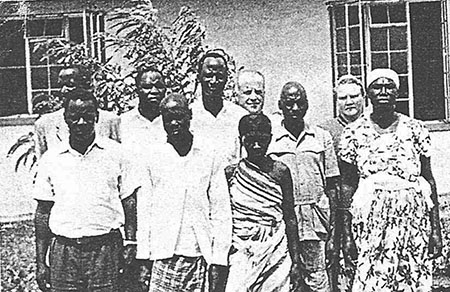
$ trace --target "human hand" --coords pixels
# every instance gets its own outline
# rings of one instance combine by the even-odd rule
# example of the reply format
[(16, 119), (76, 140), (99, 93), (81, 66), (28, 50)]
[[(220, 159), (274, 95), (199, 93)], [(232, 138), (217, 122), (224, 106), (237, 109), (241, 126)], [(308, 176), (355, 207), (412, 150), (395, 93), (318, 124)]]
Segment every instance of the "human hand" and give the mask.
[(145, 292), (149, 291), (149, 287), (151, 276), (151, 262), (147, 260), (140, 260), (139, 269), (138, 283), (139, 285), (140, 291)]
[(290, 273), (290, 291), (296, 292), (298, 291), (302, 291), (299, 289), (301, 289), (303, 282), (301, 268), (301, 264), (299, 263), (292, 263)]
[(42, 263), (43, 264), (38, 263), (37, 265), (36, 274), (36, 280), (38, 284), (39, 289), (43, 291), (44, 292), (50, 291), (50, 268), (44, 264)]
[(340, 242), (340, 237), (335, 234), (335, 229), (332, 229), (330, 236), (326, 244), (326, 255), (327, 269), (335, 265), (339, 262)]
[(344, 257), (345, 262), (349, 265), (353, 267), (354, 267), (358, 256), (357, 248), (353, 237), (351, 234), (344, 234), (342, 238), (342, 249)]
[(442, 255), (442, 250), (443, 246), (441, 232), (440, 230), (434, 228), (431, 233), (429, 237), (428, 254), (429, 254), (431, 259), (435, 259)]
[(124, 262), (125, 267), (127, 267), (135, 260), (136, 256), (137, 246), (134, 244), (131, 244), (124, 246), (123, 256)]
[(225, 281), (227, 277), (228, 269), (228, 267), (219, 265), (211, 264), (209, 270), (209, 291), (212, 292), (221, 292), (225, 291)]

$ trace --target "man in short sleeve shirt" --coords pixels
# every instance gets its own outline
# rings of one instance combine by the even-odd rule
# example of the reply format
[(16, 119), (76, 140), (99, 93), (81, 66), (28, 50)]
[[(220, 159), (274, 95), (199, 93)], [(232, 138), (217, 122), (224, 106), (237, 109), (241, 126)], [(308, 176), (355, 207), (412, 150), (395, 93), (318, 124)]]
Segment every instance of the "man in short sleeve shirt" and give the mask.
[(303, 120), (308, 108), (308, 100), (303, 86), (297, 82), (289, 82), (283, 87), (279, 103), (279, 107), (283, 114), (283, 118), (274, 117), (274, 135), (268, 151), (272, 158), (282, 161), (290, 168), (293, 179), (295, 208), (298, 221), (302, 259), (305, 266), (304, 280), (305, 284), (310, 291), (330, 291), (329, 281), (326, 270), (325, 247), (330, 234), (334, 214), (330, 214), (330, 205), (335, 204), (336, 196), (337, 179), (339, 172), (336, 156), (334, 152), (332, 139), (329, 133), (319, 128), (310, 125)]
[[(129, 166), (127, 160), (123, 158), (120, 146), (117, 142), (97, 136), (95, 132), (95, 124), (98, 120), (97, 102), (90, 91), (77, 89), (68, 94), (64, 106), (64, 117), (69, 129), (69, 140), (61, 143), (45, 153), (39, 163), (34, 186), (34, 197), (38, 202), (35, 218), (37, 261), (36, 278), (41, 291), (119, 291), (119, 273), (126, 253), (128, 262), (136, 253), (136, 221), (135, 192), (139, 186), (138, 180), (126, 175), (126, 170)], [(124, 254), (122, 235), (118, 229), (125, 226), (125, 238), (133, 244), (127, 246)], [(47, 250), (49, 254), (49, 263), (46, 263)]]

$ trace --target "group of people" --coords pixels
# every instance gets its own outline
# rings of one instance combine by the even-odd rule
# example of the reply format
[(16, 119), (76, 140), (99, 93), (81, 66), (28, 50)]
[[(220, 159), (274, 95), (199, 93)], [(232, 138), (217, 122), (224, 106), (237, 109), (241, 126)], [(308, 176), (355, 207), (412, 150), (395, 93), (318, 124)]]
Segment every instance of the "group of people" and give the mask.
[[(287, 82), (282, 88), (278, 104), (280, 113), (264, 115), (265, 78), (259, 71), (241, 70), (237, 77), (238, 105), (223, 99), (223, 92), (228, 76), (227, 59), (219, 50), (205, 52), (198, 63), (198, 81), (201, 86), (192, 103), (181, 93), (168, 93), (163, 74), (154, 68), (140, 69), (135, 79), (140, 102), (136, 108), (118, 117), (100, 109), (79, 67), (64, 68), (59, 75), (64, 101), (62, 110), (41, 116), (36, 122), (37, 148), (40, 157), (34, 185), (34, 196), (38, 203), (35, 218), (37, 268), (36, 278), (41, 291), (321, 291), (431, 291), (431, 259), (438, 256), (442, 249), (436, 188), (430, 165), (430, 135), (421, 122), (395, 112), (395, 104), (400, 85), (398, 75), (390, 69), (375, 69), (367, 75), (367, 92), (359, 79), (350, 75), (340, 76), (334, 91), (339, 116), (315, 127), (304, 120), (309, 107), (305, 88), (298, 82)], [(363, 113), (366, 94), (372, 103), (373, 112)], [(344, 289), (339, 282), (343, 277), (351, 284)]]

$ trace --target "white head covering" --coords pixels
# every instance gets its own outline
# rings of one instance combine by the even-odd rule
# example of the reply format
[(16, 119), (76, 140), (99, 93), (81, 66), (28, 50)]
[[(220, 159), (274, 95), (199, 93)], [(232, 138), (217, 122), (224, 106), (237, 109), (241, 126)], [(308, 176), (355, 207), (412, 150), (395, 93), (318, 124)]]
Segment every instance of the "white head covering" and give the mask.
[(377, 68), (379, 69), (375, 69), (368, 73), (367, 78), (367, 86), (370, 86), (373, 82), (382, 77), (390, 79), (396, 84), (398, 90), (399, 86), (400, 88), (400, 83), (398, 74), (394, 71), (390, 69), (384, 68)]

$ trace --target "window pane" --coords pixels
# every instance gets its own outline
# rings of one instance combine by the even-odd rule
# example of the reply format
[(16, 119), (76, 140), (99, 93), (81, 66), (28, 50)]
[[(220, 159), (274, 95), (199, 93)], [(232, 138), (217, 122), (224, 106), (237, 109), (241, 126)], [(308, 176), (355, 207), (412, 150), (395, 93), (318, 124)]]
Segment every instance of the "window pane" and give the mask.
[(25, 66), (25, 46), (23, 24), (25, 23), (22, 21), (7, 21), (0, 26), (0, 67), (11, 66)]
[(361, 75), (361, 66), (351, 66), (351, 72), (350, 72), (352, 75), (359, 76)]
[(349, 25), (355, 25), (359, 24), (359, 11), (358, 6), (349, 6), (348, 9), (348, 17)]
[(350, 56), (350, 64), (353, 65), (361, 65), (361, 55), (358, 51), (357, 53), (351, 53)]
[(77, 17), (79, 18), (69, 18), (69, 36), (70, 40), (76, 43), (81, 43), (84, 41), (83, 26), (83, 22), (81, 17)]
[(47, 64), (47, 60), (46, 59), (42, 59), (46, 52), (47, 48), (46, 43), (44, 42), (29, 42), (30, 50), (30, 61), (31, 65), (43, 65)]
[(346, 47), (346, 36), (345, 29), (340, 29), (336, 31), (337, 51), (338, 52), (344, 52), (347, 50)]
[(348, 74), (347, 66), (338, 66), (338, 74), (339, 78), (340, 76)]
[(393, 70), (400, 74), (404, 74), (408, 73), (407, 58), (407, 53), (405, 52), (401, 52), (403, 53), (391, 53), (391, 66)]
[(387, 7), (383, 5), (375, 5), (377, 6), (372, 6), (370, 7), (372, 23), (388, 23), (387, 12)]
[(343, 6), (339, 6), (335, 8), (334, 13), (336, 29), (337, 28), (345, 27), (345, 7)]
[(409, 116), (409, 102), (407, 101), (397, 101), (396, 106), (396, 112), (398, 112), (406, 115)]
[(31, 20), (27, 21), (27, 32), (28, 36), (33, 37), (39, 36), (43, 36), (44, 34), (45, 20), (43, 19), (39, 19), (41, 20)]
[(393, 23), (406, 22), (406, 13), (405, 4), (395, 4), (389, 6), (389, 13), (390, 23)]
[(35, 89), (43, 89), (48, 88), (48, 81), (47, 72), (47, 68), (32, 68), (31, 70), (32, 88)]
[(48, 36), (61, 36), (62, 34), (62, 19), (48, 19), (46, 20), (45, 31), (45, 35)]
[(337, 60), (338, 66), (345, 65), (347, 65), (347, 53), (340, 53), (342, 54), (337, 54)]
[(388, 67), (388, 54), (386, 53), (372, 53), (372, 69), (380, 68), (384, 68)]
[(359, 29), (358, 27), (354, 27), (349, 29), (350, 45), (350, 49), (351, 51), (360, 50), (360, 38)]
[(406, 50), (407, 48), (407, 32), (406, 27), (393, 27), (389, 29), (390, 49), (393, 50)]
[(371, 34), (371, 47), (372, 51), (386, 51), (387, 49), (387, 29), (385, 28), (373, 28), (370, 30)]
[(399, 77), (400, 81), (399, 97), (406, 98), (408, 98), (409, 89), (408, 88), (408, 77), (406, 76), (401, 76)]
[(25, 69), (0, 69), (0, 116), (6, 116), (10, 115), (23, 113), (27, 113), (26, 82), (26, 76)]

